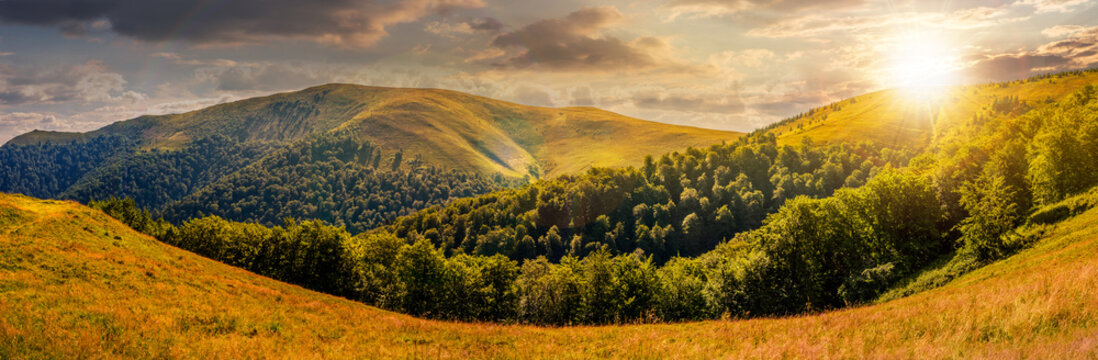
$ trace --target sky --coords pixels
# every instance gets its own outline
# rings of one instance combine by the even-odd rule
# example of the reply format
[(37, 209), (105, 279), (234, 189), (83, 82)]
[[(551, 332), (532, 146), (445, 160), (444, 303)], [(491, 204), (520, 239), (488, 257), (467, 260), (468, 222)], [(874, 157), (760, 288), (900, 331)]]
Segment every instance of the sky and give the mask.
[(179, 113), (229, 101), (334, 82), (394, 87), (443, 88), (537, 106), (593, 106), (647, 120), (727, 130), (748, 131), (830, 102), (880, 89), (933, 86), (1018, 79), (1040, 73), (1098, 66), (1098, 7), (1095, 0), (878, 1), (874, 0), (617, 0), (613, 1), (443, 0), (0, 0), (0, 143), (29, 130), (87, 131), (145, 114)]

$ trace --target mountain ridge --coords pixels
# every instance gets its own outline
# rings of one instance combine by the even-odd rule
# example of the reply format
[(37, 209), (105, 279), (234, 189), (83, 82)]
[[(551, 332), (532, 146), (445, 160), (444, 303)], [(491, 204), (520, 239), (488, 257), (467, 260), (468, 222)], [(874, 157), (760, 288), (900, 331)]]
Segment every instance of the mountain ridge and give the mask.
[[(7, 144), (20, 145), (53, 141), (69, 141), (73, 138), (113, 134), (143, 139), (142, 149), (175, 150), (194, 140), (214, 134), (225, 135), (241, 141), (264, 141), (291, 142), (311, 135), (340, 130), (351, 130), (380, 145), (421, 156), (427, 164), (483, 174), (500, 173), (506, 177), (519, 178), (529, 174), (551, 177), (592, 167), (611, 167), (639, 165), (644, 156), (678, 150), (691, 146), (703, 146), (739, 138), (741, 133), (646, 121), (590, 107), (551, 108), (525, 105), (444, 89), (393, 88), (334, 83), (220, 104), (180, 114), (148, 115), (114, 123), (88, 133), (32, 132), (12, 138)], [(647, 138), (645, 142), (617, 144), (610, 137), (599, 134), (614, 134), (618, 137)], [(542, 165), (551, 169), (542, 172)]]

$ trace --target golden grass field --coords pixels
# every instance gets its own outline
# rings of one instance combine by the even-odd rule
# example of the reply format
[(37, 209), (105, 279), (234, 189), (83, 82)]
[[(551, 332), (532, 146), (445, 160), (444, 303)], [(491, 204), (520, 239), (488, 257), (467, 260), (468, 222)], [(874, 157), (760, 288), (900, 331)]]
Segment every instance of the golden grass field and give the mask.
[(1033, 248), (964, 276), (943, 287), (882, 304), (790, 318), (716, 321), (675, 324), (556, 328), (489, 324), (470, 324), (422, 320), (281, 283), (174, 248), (132, 230), (101, 213), (72, 202), (39, 200), (17, 195), (0, 195), (0, 358), (455, 358), (578, 358), (989, 358), (998, 359), (1053, 358), (1098, 358), (1098, 225), (1098, 210), (1092, 210), (1056, 225)]
[(831, 106), (820, 107), (813, 114), (776, 127), (770, 131), (776, 134), (780, 144), (798, 144), (803, 137), (809, 137), (816, 143), (832, 143), (870, 141), (890, 147), (914, 146), (919, 147), (929, 143), (936, 123), (967, 120), (984, 111), (998, 97), (1015, 96), (1031, 108), (1039, 108), (1049, 105), (1048, 99), (1058, 100), (1073, 93), (1088, 84), (1098, 84), (1098, 72), (1092, 71), (1076, 74), (1066, 74), (1060, 78), (981, 85), (958, 86), (946, 89), (932, 99), (920, 99), (900, 89), (883, 90), (840, 101)]

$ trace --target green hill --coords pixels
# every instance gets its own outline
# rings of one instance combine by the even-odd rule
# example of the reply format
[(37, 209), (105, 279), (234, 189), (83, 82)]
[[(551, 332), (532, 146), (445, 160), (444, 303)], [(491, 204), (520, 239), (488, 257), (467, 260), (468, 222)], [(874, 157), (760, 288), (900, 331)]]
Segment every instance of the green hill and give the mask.
[[(110, 125), (83, 136), (122, 135), (139, 139), (144, 149), (177, 150), (197, 139), (221, 135), (240, 142), (289, 142), (337, 130), (351, 131), (359, 139), (385, 148), (403, 151), (407, 160), (419, 156), (428, 166), (521, 178), (531, 172), (548, 177), (579, 171), (592, 167), (614, 167), (638, 165), (645, 155), (663, 153), (691, 146), (699, 146), (735, 140), (739, 133), (664, 124), (636, 119), (592, 108), (545, 108), (521, 105), (447, 90), (386, 88), (341, 84), (330, 84), (298, 91), (239, 101), (181, 114), (142, 117)], [(75, 134), (37, 131), (19, 136), (9, 141), (12, 146), (46, 142), (67, 142), (80, 136)], [(641, 141), (618, 141), (621, 139), (645, 139)]]
[[(986, 115), (990, 111), (1018, 115), (1030, 110), (1041, 109), (1070, 95), (1083, 86), (1098, 84), (1098, 70), (1060, 73), (1009, 82), (944, 88), (933, 94), (914, 95), (902, 89), (884, 90), (847, 99), (813, 110), (770, 126), (765, 130), (778, 136), (779, 144), (797, 144), (806, 136), (818, 143), (851, 143), (868, 141), (891, 147), (921, 147), (927, 145), (935, 135), (935, 124), (955, 123)], [(1008, 107), (993, 108), (997, 102)], [(1008, 98), (1011, 104), (1003, 104)]]
[[(86, 357), (94, 355), (185, 357), (233, 349), (238, 357), (323, 353), (327, 357), (363, 357), (359, 345), (382, 357), (766, 357), (1093, 357), (1095, 315), (1090, 309), (1098, 266), (1092, 254), (1098, 238), (1093, 228), (1098, 200), (1098, 89), (1082, 80), (1068, 94), (1033, 103), (1023, 86), (1092, 76), (1083, 71), (984, 87), (1019, 91), (996, 94), (970, 116), (937, 118), (923, 141), (783, 143), (774, 127), (740, 140), (647, 158), (636, 168), (599, 168), (431, 207), (421, 199), (456, 198), (454, 189), (474, 186), (482, 180), (424, 165), (423, 157), (402, 162), (398, 151), (387, 167), (376, 160), (388, 154), (351, 125), (291, 140), (287, 147), (272, 139), (241, 140), (222, 133), (198, 138), (180, 149), (147, 148), (120, 165), (110, 156), (93, 157), (117, 168), (87, 171), (122, 175), (145, 164), (171, 164), (146, 174), (168, 174), (198, 185), (213, 177), (184, 169), (245, 167), (185, 197), (195, 206), (228, 214), (250, 214), (272, 203), (323, 219), (337, 211), (356, 211), (382, 198), (428, 208), (357, 236), (321, 222), (287, 220), (276, 226), (239, 223), (208, 215), (175, 225), (153, 220), (131, 202), (115, 200), (90, 204), (162, 241), (156, 242), (80, 205), (9, 196), (0, 198), (0, 251), (0, 307), (6, 357)], [(74, 149), (100, 149), (109, 154), (146, 146), (99, 135), (83, 142), (15, 146), (28, 164), (51, 159), (73, 162)], [(353, 303), (299, 289), (188, 254), (180, 248), (275, 279), (361, 302)], [(366, 304), (434, 319), (502, 322), (494, 325), (427, 321), (375, 310)], [(47, 347), (74, 337), (85, 346)], [(615, 326), (554, 328), (507, 324)], [(189, 159), (218, 159), (211, 168)], [(200, 217), (203, 210), (191, 209), (178, 216)], [(363, 194), (342, 202), (348, 188)]]
[[(555, 109), (527, 106), (445, 90), (384, 88), (336, 84), (223, 104), (183, 114), (147, 116), (116, 123), (86, 134), (32, 132), (13, 139), (0, 149), (0, 191), (17, 192), (38, 197), (88, 200), (119, 196), (133, 197), (142, 207), (163, 210), (174, 221), (212, 213), (236, 220), (276, 224), (286, 217), (322, 219), (360, 231), (382, 224), (391, 218), (462, 197), (477, 195), (544, 177), (553, 177), (596, 167), (638, 166), (646, 155), (734, 140), (743, 134), (648, 122), (590, 108)], [(645, 141), (619, 141), (625, 138)]]

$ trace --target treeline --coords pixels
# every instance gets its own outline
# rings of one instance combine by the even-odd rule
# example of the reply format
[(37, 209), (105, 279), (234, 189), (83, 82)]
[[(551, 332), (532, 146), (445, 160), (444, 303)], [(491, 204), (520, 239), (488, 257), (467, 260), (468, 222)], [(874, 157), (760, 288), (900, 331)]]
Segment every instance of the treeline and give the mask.
[(94, 169), (56, 197), (84, 202), (109, 196), (133, 198), (141, 208), (159, 209), (192, 193), (227, 175), (247, 166), (264, 154), (272, 145), (263, 143), (241, 143), (220, 134), (192, 141), (184, 148), (177, 150), (157, 150), (139, 151)]
[(426, 207), (443, 205), (454, 199), (479, 195), (503, 188), (521, 185), (522, 180), (428, 167), (414, 157), (405, 155), (398, 149), (383, 149), (345, 130), (309, 136), (292, 143), (262, 142), (243, 142), (227, 136), (213, 135), (192, 140), (177, 149), (142, 149), (124, 136), (106, 135), (62, 144), (10, 145), (0, 147), (0, 191), (26, 194), (37, 197), (69, 199), (85, 202), (113, 197), (132, 198), (140, 208), (149, 209), (177, 224), (187, 219), (211, 215), (268, 225), (280, 224), (284, 217), (319, 219), (344, 227), (355, 233), (365, 231)]
[(274, 227), (228, 221), (214, 216), (191, 220), (177, 227), (136, 209), (132, 200), (116, 200), (91, 204), (175, 246), (273, 278), (409, 314), (444, 319), (497, 321), (563, 325), (685, 320), (787, 313), (840, 306), (847, 301), (861, 300), (880, 290), (882, 284), (860, 278), (867, 271), (888, 272), (888, 280), (924, 265), (945, 246), (937, 232), (941, 213), (927, 178), (891, 170), (872, 179), (864, 188), (841, 190), (836, 197), (821, 200), (798, 197), (771, 216), (763, 228), (742, 234), (718, 249), (697, 259), (677, 258), (660, 267), (651, 258), (635, 254), (614, 255), (605, 247), (583, 257), (564, 256), (557, 264), (542, 257), (520, 263), (500, 255), (482, 256), (461, 254), (449, 257), (424, 238), (412, 243), (388, 233), (370, 233), (353, 236), (341, 228), (313, 220), (299, 223), (291, 220)]
[(55, 198), (91, 171), (106, 163), (114, 157), (131, 152), (137, 146), (134, 142), (120, 136), (98, 136), (87, 140), (73, 141), (62, 143), (45, 142), (37, 144), (21, 145), (8, 144), (0, 147), (0, 192), (19, 193), (41, 198)]
[(357, 233), (385, 224), (395, 218), (427, 207), (445, 204), (454, 199), (479, 195), (519, 183), (499, 177), (490, 178), (471, 173), (427, 167), (415, 158), (405, 159), (401, 152), (386, 153), (379, 147), (368, 142), (357, 140), (351, 133), (341, 132), (307, 139), (268, 155), (255, 164), (225, 177), (165, 208), (161, 215), (177, 224), (186, 219), (212, 215), (217, 215), (231, 220), (276, 225), (287, 217), (322, 220)]
[(594, 169), (585, 174), (566, 176), (476, 198), (458, 200), (444, 207), (432, 208), (399, 219), (382, 230), (410, 239), (426, 238), (449, 254), (504, 255), (514, 260), (531, 259), (543, 256), (554, 262), (565, 256), (582, 257), (604, 247), (614, 254), (640, 253), (653, 256), (658, 264), (675, 256), (691, 257), (701, 254), (742, 231), (759, 227), (767, 214), (775, 212), (786, 201), (798, 196), (825, 197), (842, 187), (858, 187), (884, 166), (905, 166), (912, 152), (877, 148), (870, 145), (817, 147), (808, 142), (797, 146), (777, 146), (772, 136), (759, 136), (748, 142), (718, 145), (704, 149), (694, 148), (656, 158), (648, 157), (641, 169)]

